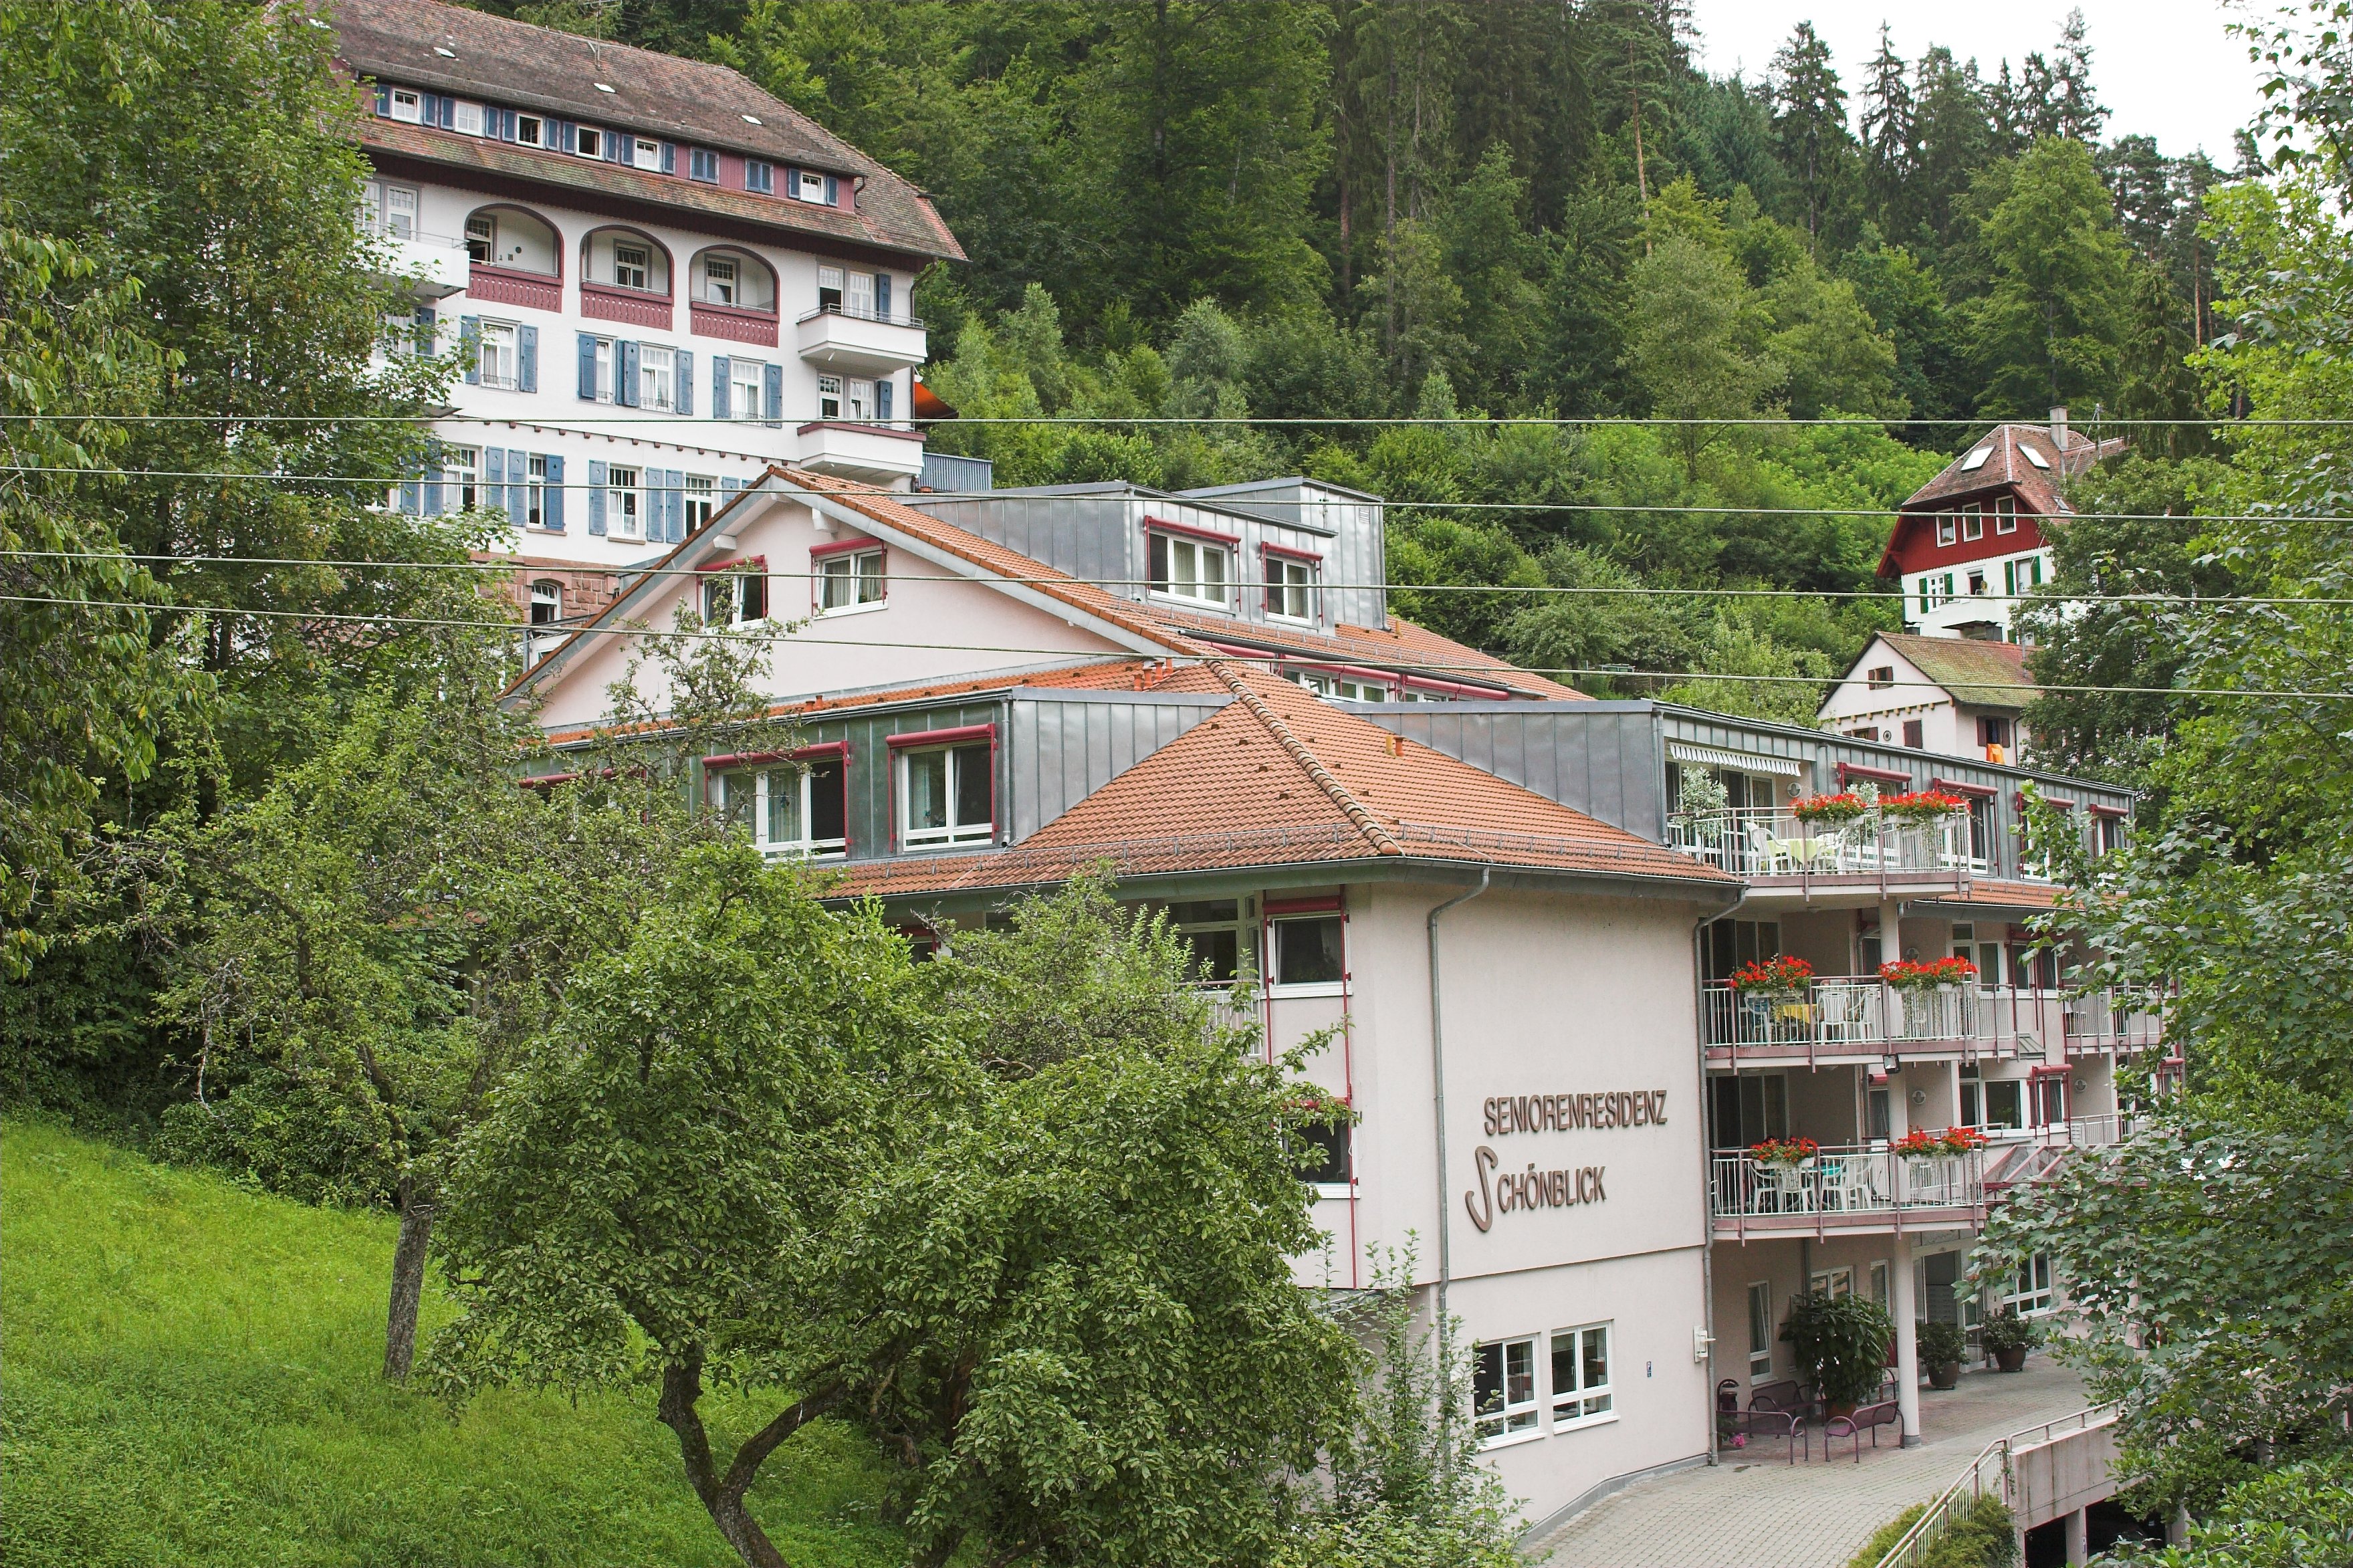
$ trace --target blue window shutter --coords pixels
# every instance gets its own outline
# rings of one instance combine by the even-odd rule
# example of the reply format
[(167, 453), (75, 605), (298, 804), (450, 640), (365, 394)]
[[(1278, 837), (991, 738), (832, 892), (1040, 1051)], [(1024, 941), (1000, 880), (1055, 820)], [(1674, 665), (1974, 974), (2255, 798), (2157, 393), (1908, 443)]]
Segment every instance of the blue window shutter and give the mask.
[(712, 361), (712, 374), (711, 418), (726, 419), (731, 417), (729, 380), (731, 361), (728, 355), (714, 355)]
[(442, 456), (438, 442), (428, 447), (425, 458), (426, 469), (423, 489), (423, 515), (438, 516), (444, 512), (444, 487), (442, 483)]
[(402, 483), (399, 487), (398, 510), (403, 514), (411, 516), (419, 515), (422, 510), (422, 492), (420, 483), (413, 480)]
[(600, 460), (590, 460), (588, 464), (587, 518), (587, 532), (594, 536), (603, 536), (607, 534), (606, 503), (607, 464)]
[(669, 470), (666, 475), (667, 489), (664, 500), (666, 530), (666, 540), (674, 543), (682, 541), (685, 533), (684, 521), (683, 471)]
[(596, 352), (597, 340), (593, 334), (582, 333), (578, 335), (578, 395), (581, 399), (593, 401), (596, 397)]
[(517, 388), (522, 393), (535, 393), (537, 389), (538, 328), (525, 323), (518, 327), (517, 342)]
[(681, 349), (676, 351), (674, 378), (676, 409), (681, 416), (693, 415), (693, 384), (694, 357), (691, 350)]
[(604, 147), (609, 161), (625, 164), (632, 163), (634, 137), (624, 133), (616, 133), (608, 129), (604, 133)]
[(376, 90), (376, 111), (379, 116), (389, 117), (390, 111), (390, 89), (388, 86), (380, 84)]
[(661, 172), (666, 174), (674, 174), (676, 171), (676, 147), (673, 143), (665, 142), (661, 143), (660, 162)]
[(438, 96), (431, 93), (419, 93), (420, 110), (419, 122), (425, 125), (439, 125)]
[(435, 309), (430, 306), (418, 306), (414, 312), (417, 351), (422, 354), (430, 355), (438, 353), (437, 315)]
[(487, 447), (482, 450), (480, 477), (484, 489), (484, 504), (488, 510), (504, 510), (504, 450), (497, 447)]
[(444, 95), (439, 101), (439, 124), (446, 129), (454, 129), (454, 100)]
[(549, 531), (561, 532), (565, 530), (564, 460), (560, 455), (548, 455), (545, 459), (546, 471), (543, 510), (543, 525)]
[(779, 422), (782, 416), (782, 366), (771, 363), (765, 366), (765, 418), (771, 423)]
[(521, 449), (509, 449), (507, 453), (507, 508), (512, 521), (519, 527), (528, 523), (528, 453)]
[(512, 143), (516, 139), (516, 112), (512, 110), (497, 110), (500, 139), (503, 142)]
[(876, 274), (874, 279), (876, 311), (879, 317), (887, 321), (892, 315), (892, 277), (889, 272)]
[(824, 178), (825, 202), (828, 205), (839, 205), (838, 180), (836, 176), (827, 174)]
[(460, 316), (460, 347), (466, 357), (463, 379), (469, 384), (480, 384), (480, 318), (475, 316)]
[(895, 384), (893, 380), (887, 378), (877, 381), (875, 415), (879, 421), (887, 423), (892, 419)]
[(740, 491), (743, 487), (743, 480), (735, 478), (723, 478), (718, 484), (721, 494), (732, 495)]
[(639, 406), (639, 360), (638, 344), (633, 341), (618, 341), (616, 345), (617, 374), (616, 402), (623, 406)]

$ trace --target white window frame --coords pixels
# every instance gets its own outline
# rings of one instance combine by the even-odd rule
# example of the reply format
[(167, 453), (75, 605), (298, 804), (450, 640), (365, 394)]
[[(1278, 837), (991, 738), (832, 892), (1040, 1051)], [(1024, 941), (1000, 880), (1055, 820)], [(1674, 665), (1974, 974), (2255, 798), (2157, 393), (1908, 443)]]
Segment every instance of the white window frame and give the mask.
[(536, 147), (544, 146), (543, 120), (536, 115), (518, 114), (516, 125), (516, 140), (518, 144)]
[(607, 530), (608, 537), (628, 540), (644, 539), (645, 515), (641, 468), (614, 465), (608, 467), (607, 483)]
[(527, 460), (526, 523), (532, 527), (544, 527), (548, 459), (545, 455), (531, 454)]
[(459, 133), (477, 136), (485, 135), (486, 111), (482, 104), (453, 100), (452, 128)]
[(2047, 1315), (2056, 1310), (2058, 1302), (2054, 1268), (2048, 1252), (2035, 1252), (2027, 1258), (2004, 1289), (2003, 1304), (2021, 1318)]
[(1971, 503), (1960, 510), (1960, 534), (1963, 542), (1976, 542), (1983, 539), (1984, 524), (1982, 507), (1977, 503)]
[[(1543, 1437), (1543, 1401), (1539, 1382), (1538, 1362), (1539, 1336), (1532, 1334), (1478, 1342), (1472, 1348), (1472, 1418), (1481, 1448), (1490, 1449)], [(1491, 1350), (1495, 1355), (1497, 1401), (1492, 1410), (1482, 1410), (1478, 1388), (1480, 1357)], [(1525, 1394), (1514, 1399), (1514, 1361), (1524, 1358)]]
[[(878, 545), (869, 550), (843, 551), (817, 558), (812, 569), (813, 611), (819, 617), (829, 617), (880, 610), (888, 606), (885, 547)], [(834, 602), (838, 590), (843, 594), (839, 602)]]
[[(896, 788), (899, 845), (902, 848), (935, 847), (991, 843), (995, 837), (997, 809), (993, 742), (983, 738), (936, 745), (894, 748), (893, 763)], [(941, 776), (944, 794), (943, 824), (920, 827), (913, 823), (914, 793), (912, 786), (913, 770), (918, 760), (935, 756), (944, 757)], [(965, 773), (976, 756), (989, 773), (989, 821), (970, 823), (960, 818), (958, 807)]]
[(676, 407), (675, 351), (670, 346), (640, 342), (639, 347), (639, 405), (650, 412), (674, 412)]
[(730, 361), (730, 419), (757, 422), (765, 418), (765, 362), (732, 357)]
[[(807, 768), (776, 768), (750, 773), (731, 773), (721, 774), (722, 809), (732, 813), (739, 805), (734, 795), (740, 781), (749, 781), (753, 787), (750, 825), (754, 844), (763, 854), (773, 858), (827, 858), (847, 855), (847, 837), (818, 840), (807, 836), (813, 821), (815, 772)], [(779, 791), (793, 791), (797, 798), (797, 818), (803, 834), (799, 838), (781, 839), (771, 837), (773, 826), (771, 807)]]
[(636, 136), (632, 141), (632, 165), (638, 170), (659, 172), (661, 162), (661, 149), (659, 142)]
[[(1559, 1432), (1613, 1423), (1619, 1418), (1614, 1398), (1615, 1351), (1613, 1321), (1555, 1330), (1548, 1338), (1548, 1371), (1556, 1369), (1562, 1340), (1569, 1341), (1572, 1386), (1563, 1389), (1556, 1375), (1548, 1394), (1553, 1431)], [(1602, 1365), (1600, 1381), (1589, 1384), (1585, 1381), (1586, 1349), (1595, 1337), (1599, 1341)]]
[(797, 200), (817, 205), (827, 205), (825, 191), (825, 176), (819, 173), (804, 169), (791, 171), (792, 188), (791, 195)]
[(853, 423), (867, 423), (872, 420), (874, 406), (874, 381), (850, 376), (843, 381), (842, 417)]
[[(478, 265), (494, 265), (497, 253), (496, 220), (494, 215), (478, 212), (468, 216), (464, 222), (464, 239), (470, 261)], [(480, 247), (480, 255), (474, 254), (477, 244)]]
[[(1233, 607), (1234, 550), (1231, 545), (1161, 529), (1152, 529), (1147, 534), (1147, 576), (1151, 596), (1175, 603), (1230, 613)], [(1161, 556), (1166, 566), (1155, 571), (1155, 555)]]
[(398, 122), (422, 124), (422, 110), (421, 91), (394, 88), (388, 89), (388, 105), (389, 118)]
[(1957, 519), (1956, 514), (1951, 512), (1941, 512), (1936, 515), (1936, 540), (1939, 546), (1948, 546), (1957, 542)]
[(602, 404), (615, 404), (618, 356), (617, 341), (607, 338), (596, 338), (593, 353), (595, 373), (596, 402)]
[[(1348, 923), (1343, 910), (1321, 910), (1270, 916), (1266, 956), (1270, 995), (1287, 998), (1344, 995), (1349, 975)], [(1340, 939), (1340, 978), (1328, 981), (1285, 981), (1282, 973), (1282, 926), (1329, 921), (1337, 924)]]
[[(765, 572), (730, 570), (703, 574), (700, 606), (706, 626), (751, 626), (764, 623), (774, 611), (770, 586)], [(747, 614), (746, 586), (755, 583), (759, 585), (757, 616)], [(713, 589), (724, 589), (726, 613), (723, 620), (713, 616)]]
[(1854, 1271), (1852, 1266), (1837, 1266), (1814, 1271), (1809, 1280), (1810, 1291), (1827, 1296), (1833, 1300), (1854, 1295)]
[(844, 378), (835, 375), (820, 374), (818, 378), (818, 417), (821, 420), (840, 420), (843, 416), (844, 396)]
[[(563, 619), (563, 585), (559, 581), (543, 579), (534, 581), (530, 584), (529, 624), (535, 628), (550, 627)], [(543, 608), (548, 612), (543, 617), (541, 612)]]
[(519, 389), (518, 354), (519, 332), (516, 323), (485, 319), (478, 323), (478, 378), (483, 387), (511, 391)]
[(1998, 535), (2014, 534), (2018, 527), (2018, 517), (2015, 499), (2010, 497), (1997, 498), (1995, 504), (1995, 531)]
[[(610, 246), (613, 287), (651, 293), (652, 252), (653, 247), (650, 241), (624, 241), (616, 238)], [(638, 259), (625, 262), (623, 254), (626, 249)], [(637, 273), (637, 281), (629, 281), (625, 269)]]
[(381, 221), (376, 232), (394, 240), (413, 240), (417, 237), (421, 202), (419, 192), (416, 187), (385, 184), (380, 187), (383, 198)]
[(482, 505), (480, 448), (462, 446), (448, 446), (442, 448), (443, 480), (450, 510), (459, 510)]
[(578, 156), (601, 161), (603, 157), (603, 132), (596, 127), (575, 125), (573, 129), (571, 150)]
[(1270, 618), (1313, 626), (1317, 622), (1317, 589), (1320, 573), (1314, 563), (1296, 557), (1269, 552), (1265, 557), (1269, 605), (1266, 613)]
[(1748, 1285), (1746, 1297), (1749, 1328), (1748, 1372), (1752, 1381), (1769, 1376), (1772, 1370), (1774, 1336), (1773, 1308), (1773, 1289), (1770, 1280), (1753, 1282)]
[[(706, 257), (703, 261), (705, 299), (709, 302), (732, 307), (738, 305), (740, 298), (740, 267), (736, 259), (731, 257)], [(717, 272), (716, 268), (725, 268), (723, 278)]]
[(852, 271), (846, 275), (842, 309), (845, 315), (860, 320), (874, 320), (876, 294), (872, 274)]
[(716, 481), (713, 476), (690, 474), (685, 477), (683, 490), (687, 532), (691, 533), (709, 522), (716, 510)]
[[(838, 313), (843, 310), (846, 300), (844, 269), (837, 267), (821, 265), (817, 268), (818, 309), (821, 310), (830, 310)], [(830, 305), (825, 297), (829, 293), (833, 296)]]
[[(1348, 700), (1386, 701), (1396, 700), (1388, 688), (1379, 683), (1335, 677), (1315, 670), (1293, 670), (1286, 672), (1294, 682), (1321, 696)], [(1418, 700), (1409, 694), (1403, 700)]]

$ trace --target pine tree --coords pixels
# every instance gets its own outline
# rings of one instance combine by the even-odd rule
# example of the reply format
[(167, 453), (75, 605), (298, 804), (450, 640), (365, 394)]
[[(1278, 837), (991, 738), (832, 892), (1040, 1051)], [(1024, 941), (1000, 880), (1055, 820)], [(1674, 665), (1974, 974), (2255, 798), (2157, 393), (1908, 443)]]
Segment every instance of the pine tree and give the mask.
[(1772, 62), (1775, 135), (1786, 167), (1799, 186), (1804, 230), (1818, 243), (1828, 215), (1836, 171), (1852, 146), (1845, 121), (1845, 92), (1831, 64), (1830, 47), (1816, 35), (1811, 22), (1800, 22)]
[(1865, 187), (1883, 234), (1908, 234), (1912, 226), (1910, 185), (1916, 168), (1918, 147), (1915, 104), (1905, 61), (1893, 50), (1890, 26), (1883, 21), (1879, 51), (1869, 67), (1870, 77), (1861, 124), (1865, 157)]
[(2051, 132), (2096, 146), (2109, 111), (2096, 100), (2090, 79), (2091, 54), (2083, 11), (2079, 8), (2071, 9), (2062, 29), (2056, 65), (2051, 68)]

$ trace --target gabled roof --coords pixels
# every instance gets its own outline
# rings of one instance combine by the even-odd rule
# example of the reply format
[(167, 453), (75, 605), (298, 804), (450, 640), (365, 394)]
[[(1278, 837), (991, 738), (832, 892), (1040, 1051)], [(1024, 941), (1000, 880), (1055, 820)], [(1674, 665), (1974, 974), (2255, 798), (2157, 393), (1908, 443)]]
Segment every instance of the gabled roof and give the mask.
[(1871, 658), (1872, 647), (1883, 645), (1915, 666), (1927, 679), (1936, 683), (1958, 704), (2021, 711), (2041, 693), (2025, 668), (2025, 651), (2020, 645), (1998, 641), (1881, 632), (1851, 669), (1847, 679), (1854, 679)]
[(1167, 627), (1214, 643), (1299, 655), (1303, 660), (1345, 666), (1375, 665), (1402, 667), (1437, 680), (1457, 679), (1489, 685), (1514, 694), (1556, 700), (1585, 699), (1585, 694), (1395, 616), (1381, 629), (1339, 624), (1330, 634), (1188, 611), (1154, 603), (1134, 605), (1139, 613)]
[(339, 57), (356, 75), (796, 164), (861, 181), (851, 211), (712, 186), (614, 164), (369, 117), (362, 124), (365, 144), (457, 166), (647, 200), (921, 255), (962, 259), (963, 252), (923, 191), (730, 68), (538, 26), (437, 0), (335, 0), (327, 13), (337, 32)]
[(1236, 664), (1218, 660), (1208, 667), (1237, 700), (1109, 782), (1015, 848), (968, 855), (907, 857), (850, 863), (830, 896), (936, 895), (1059, 881), (1098, 861), (1110, 861), (1120, 875), (1309, 864), (1442, 861), (1734, 889), (1736, 879), (1538, 795), (1322, 701), (1290, 681)]

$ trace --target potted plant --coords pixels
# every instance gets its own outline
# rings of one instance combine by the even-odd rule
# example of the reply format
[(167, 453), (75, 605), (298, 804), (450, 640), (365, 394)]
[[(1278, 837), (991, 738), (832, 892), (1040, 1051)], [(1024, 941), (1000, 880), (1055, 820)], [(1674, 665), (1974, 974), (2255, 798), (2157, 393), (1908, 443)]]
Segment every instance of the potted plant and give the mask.
[(1908, 825), (1927, 825), (1946, 816), (1967, 810), (1968, 802), (1959, 797), (1935, 789), (1883, 796), (1877, 805), (1882, 815), (1894, 821)]
[(2040, 1332), (2033, 1323), (2020, 1317), (2010, 1308), (2003, 1308), (1987, 1320), (1980, 1331), (1980, 1341), (1985, 1350), (1993, 1356), (2000, 1370), (2008, 1373), (2021, 1371), (2029, 1349), (2040, 1342)]
[(1873, 805), (1864, 796), (1851, 791), (1800, 797), (1792, 803), (1789, 813), (1799, 822), (1813, 825), (1822, 825), (1834, 829), (1860, 820), (1870, 814)]
[(1894, 1326), (1886, 1311), (1868, 1298), (1852, 1294), (1835, 1298), (1814, 1291), (1797, 1300), (1778, 1337), (1793, 1345), (1798, 1368), (1804, 1373), (1829, 1416), (1846, 1415), (1878, 1391), (1883, 1378)]
[(1961, 1329), (1955, 1323), (1939, 1321), (1915, 1323), (1915, 1338), (1919, 1363), (1927, 1372), (1932, 1389), (1949, 1390), (1957, 1386), (1961, 1363), (1967, 1353), (1967, 1339)]
[(1675, 819), (1685, 826), (1693, 847), (1710, 847), (1725, 836), (1730, 821), (1729, 792), (1722, 780), (1707, 769), (1688, 764), (1682, 766), (1677, 783)]
[(1759, 1164), (1786, 1166), (1795, 1168), (1815, 1158), (1819, 1152), (1819, 1142), (1810, 1138), (1799, 1137), (1788, 1139), (1768, 1139), (1750, 1147), (1751, 1155)]
[(1811, 963), (1801, 958), (1787, 955), (1742, 964), (1731, 976), (1728, 983), (1734, 991), (1746, 994), (1755, 993), (1783, 999), (1801, 996), (1813, 982)]
[(1882, 964), (1879, 973), (1883, 981), (1897, 990), (1909, 993), (1929, 992), (1946, 985), (1961, 984), (1978, 974), (1976, 964), (1965, 958), (1954, 956), (1932, 961), (1895, 961)]

